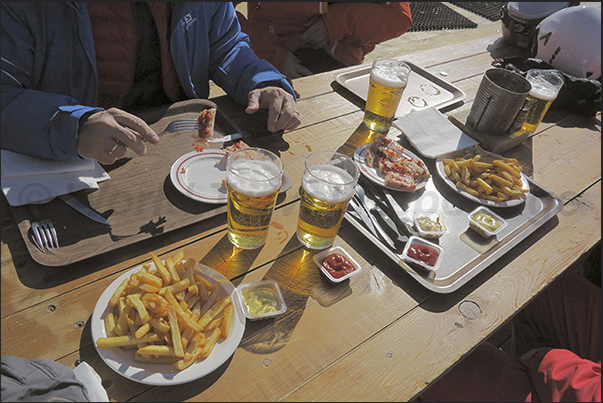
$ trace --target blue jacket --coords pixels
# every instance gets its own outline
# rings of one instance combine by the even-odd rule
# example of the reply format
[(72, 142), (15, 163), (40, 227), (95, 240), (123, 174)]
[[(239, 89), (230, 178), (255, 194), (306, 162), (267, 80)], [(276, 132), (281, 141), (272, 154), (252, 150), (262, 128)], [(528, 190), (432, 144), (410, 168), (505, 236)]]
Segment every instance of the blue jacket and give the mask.
[[(104, 110), (96, 106), (98, 87), (94, 43), (86, 2), (1, 2), (1, 148), (24, 154), (53, 159), (63, 159), (77, 157), (76, 145), (79, 120), (87, 112)], [(175, 69), (186, 96), (190, 98), (208, 98), (210, 78), (237, 102), (246, 106), (249, 91), (259, 86), (271, 84), (285, 89), (295, 97), (293, 89), (282, 74), (269, 63), (258, 58), (250, 48), (247, 35), (241, 32), (232, 2), (173, 2), (173, 6), (170, 46)]]

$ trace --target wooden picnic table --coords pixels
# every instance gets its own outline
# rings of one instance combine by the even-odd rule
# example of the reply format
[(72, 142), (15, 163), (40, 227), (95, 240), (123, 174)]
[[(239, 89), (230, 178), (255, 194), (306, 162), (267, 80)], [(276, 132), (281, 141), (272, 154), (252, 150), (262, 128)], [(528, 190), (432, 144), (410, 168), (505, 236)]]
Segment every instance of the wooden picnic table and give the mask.
[[(32, 259), (6, 199), (2, 197), (2, 279), (1, 283), (2, 335), (2, 356), (40, 357), (55, 360), (73, 368), (81, 361), (87, 361), (101, 377), (110, 398), (119, 401), (359, 401), (410, 400), (511, 320), (514, 315), (575, 262), (580, 260), (601, 238), (601, 153), (600, 114), (592, 118), (556, 111), (549, 112), (535, 135), (505, 154), (516, 155), (529, 169), (529, 177), (563, 199), (564, 209), (454, 293), (438, 293), (426, 290), (345, 219), (335, 243), (347, 249), (362, 266), (364, 271), (337, 286), (327, 282), (295, 236), (303, 161), (306, 152), (321, 149), (336, 150), (363, 132), (363, 102), (333, 82), (336, 74), (358, 68), (353, 67), (294, 80), (303, 125), (276, 137), (254, 137), (249, 143), (279, 152), (293, 185), (275, 208), (267, 244), (256, 251), (236, 251), (226, 238), (226, 216), (224, 212), (167, 232), (158, 231), (137, 242), (61, 267), (47, 267)], [(180, 251), (226, 276), (233, 284), (270, 278), (278, 281), (287, 302), (287, 312), (276, 319), (247, 322), (243, 339), (231, 358), (211, 374), (192, 382), (175, 386), (149, 386), (123, 378), (108, 367), (96, 351), (91, 335), (91, 316), (100, 294), (123, 273), (148, 261), (151, 250), (164, 259)], [(445, 79), (467, 93), (463, 102), (444, 111), (447, 115), (466, 116), (485, 70), (494, 58), (514, 55), (518, 50), (504, 42), (500, 33), (489, 29), (484, 35), (423, 50), (409, 46), (403, 54), (404, 58), (436, 75), (446, 71)], [(223, 95), (211, 98), (235, 128), (259, 126), (263, 117), (245, 115), (244, 109)], [(399, 57), (402, 51), (385, 43), (381, 53)], [(128, 161), (144, 164), (144, 157)]]

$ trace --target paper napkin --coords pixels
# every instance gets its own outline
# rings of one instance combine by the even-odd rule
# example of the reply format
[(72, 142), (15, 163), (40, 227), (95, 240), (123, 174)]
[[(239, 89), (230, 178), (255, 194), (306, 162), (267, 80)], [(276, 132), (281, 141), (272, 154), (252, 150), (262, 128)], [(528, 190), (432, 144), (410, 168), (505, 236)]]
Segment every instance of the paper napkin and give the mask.
[(430, 158), (436, 158), (453, 151), (471, 147), (479, 143), (464, 133), (444, 116), (435, 106), (418, 110), (414, 110), (407, 114), (397, 119), (394, 124), (408, 139), (413, 146), (424, 156)]
[(1, 184), (2, 190), (11, 206), (18, 206), (28, 204), (40, 204), (48, 202), (58, 196), (84, 189), (98, 189), (98, 183), (111, 178), (97, 161), (80, 158), (62, 161), (47, 160), (16, 153), (1, 149)]

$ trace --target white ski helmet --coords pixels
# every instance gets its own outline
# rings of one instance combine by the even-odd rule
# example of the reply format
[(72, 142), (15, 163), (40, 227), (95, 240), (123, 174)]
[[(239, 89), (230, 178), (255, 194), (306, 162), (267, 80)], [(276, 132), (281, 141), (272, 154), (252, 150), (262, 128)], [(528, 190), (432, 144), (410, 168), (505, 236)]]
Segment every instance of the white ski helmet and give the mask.
[(540, 59), (566, 74), (581, 78), (600, 80), (601, 74), (601, 10), (592, 6), (580, 5), (560, 10), (542, 20), (537, 27), (532, 46), (530, 50), (531, 56)]

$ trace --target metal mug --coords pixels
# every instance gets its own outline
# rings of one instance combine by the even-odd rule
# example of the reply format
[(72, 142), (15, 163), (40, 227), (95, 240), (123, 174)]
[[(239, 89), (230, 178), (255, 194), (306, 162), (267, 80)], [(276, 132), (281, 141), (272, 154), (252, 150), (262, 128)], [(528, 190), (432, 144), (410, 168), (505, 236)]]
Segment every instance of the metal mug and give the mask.
[(509, 70), (494, 68), (486, 71), (479, 86), (476, 97), (467, 118), (467, 123), (482, 132), (497, 135), (504, 135), (508, 133), (525, 103), (527, 96), (531, 89), (531, 84), (522, 76)]

